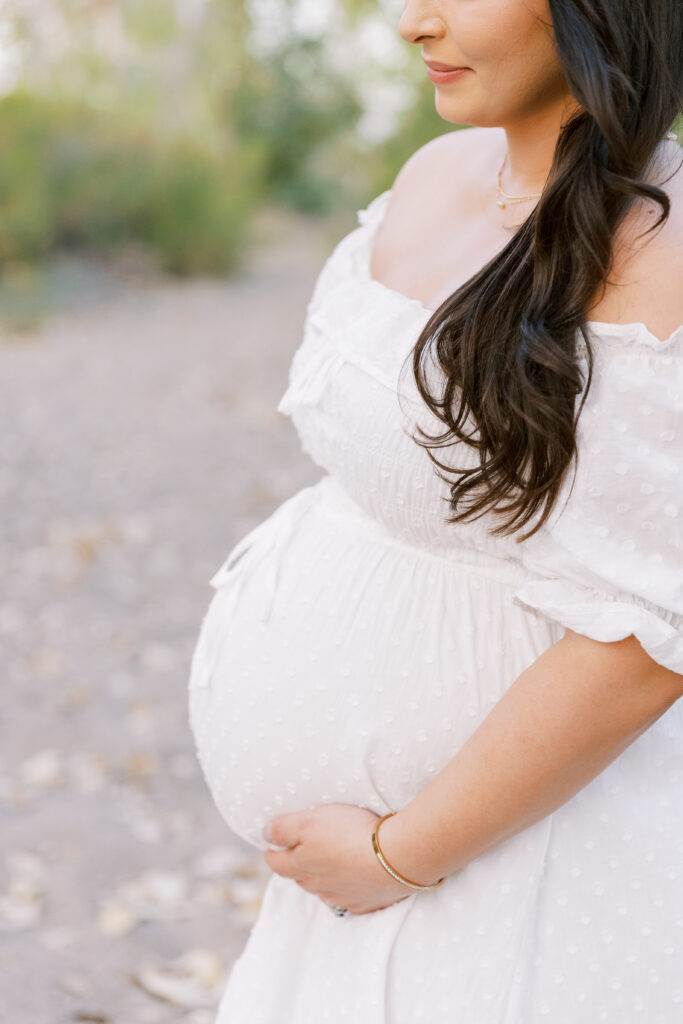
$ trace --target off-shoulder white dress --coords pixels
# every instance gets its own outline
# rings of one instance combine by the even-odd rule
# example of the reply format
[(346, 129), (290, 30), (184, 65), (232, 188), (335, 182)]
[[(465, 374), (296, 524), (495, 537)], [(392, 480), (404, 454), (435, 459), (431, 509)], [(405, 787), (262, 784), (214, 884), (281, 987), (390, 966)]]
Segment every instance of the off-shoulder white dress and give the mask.
[[(597, 361), (589, 397), (579, 420), (580, 461), (572, 492), (569, 481), (547, 525), (526, 543), (486, 533), (492, 518), (454, 525), (445, 524), (447, 489), (409, 433), (417, 422), (434, 430), (405, 361), (431, 310), (370, 278), (371, 242), (390, 195), (388, 189), (358, 213), (359, 225), (338, 243), (318, 277), (279, 410), (293, 420), (305, 452), (328, 474), (292, 496), (238, 543), (210, 581), (215, 589), (191, 661), (189, 710), (198, 756), (217, 807), (231, 830), (263, 852), (262, 827), (277, 814), (343, 801), (382, 813), (400, 809), (449, 761), (524, 669), (569, 628), (601, 642), (634, 634), (654, 661), (683, 674), (683, 325), (660, 341), (642, 324), (590, 324)], [(477, 858), (433, 891), (416, 894), (373, 914), (340, 917), (290, 879), (272, 874), (258, 918), (228, 980), (216, 1024), (651, 1024), (683, 1022), (683, 701), (677, 702), (611, 764), (556, 812)], [(472, 466), (473, 452), (458, 444), (451, 464)]]

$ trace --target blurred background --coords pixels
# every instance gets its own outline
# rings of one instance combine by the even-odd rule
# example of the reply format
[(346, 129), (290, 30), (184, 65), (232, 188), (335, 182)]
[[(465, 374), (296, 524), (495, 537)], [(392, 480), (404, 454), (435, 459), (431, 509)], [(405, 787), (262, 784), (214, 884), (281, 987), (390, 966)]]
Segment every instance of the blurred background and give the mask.
[(20, 1024), (212, 1024), (226, 974), (244, 946), (270, 872), (261, 855), (230, 834), (214, 807), (198, 768), (188, 724), (186, 689), (191, 655), (212, 591), (208, 581), (239, 537), (320, 472), (301, 452), (293, 427), (277, 410), (315, 279), (335, 243), (357, 225), (356, 212), (387, 186), (408, 155), (429, 138), (453, 127), (435, 115), (433, 90), (418, 54), (398, 36), (399, 0), (0, 0), (0, 641), (3, 653), (3, 711), (0, 728), (0, 1020)]
[(28, 0), (0, 0), (0, 311), (5, 322), (15, 327), (71, 300), (71, 289), (95, 287), (94, 271), (69, 258), (86, 253), (98, 259), (128, 254), (177, 275), (222, 275), (240, 270), (257, 233), (257, 212), (269, 203), (306, 214), (347, 214), (390, 185), (398, 167), (413, 150), (437, 133), (452, 129), (434, 111), (433, 89), (417, 51), (398, 36), (399, 0)]

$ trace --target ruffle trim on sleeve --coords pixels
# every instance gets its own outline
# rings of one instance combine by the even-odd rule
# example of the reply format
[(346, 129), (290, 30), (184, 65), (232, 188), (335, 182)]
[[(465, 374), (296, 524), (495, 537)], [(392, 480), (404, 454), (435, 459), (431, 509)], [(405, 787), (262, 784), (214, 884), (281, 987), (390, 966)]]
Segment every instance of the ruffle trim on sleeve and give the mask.
[(360, 281), (366, 277), (366, 267), (373, 234), (380, 221), (391, 190), (386, 190), (371, 201), (367, 207), (356, 211), (357, 225), (336, 243), (323, 265), (315, 282), (311, 297), (306, 308), (307, 315), (313, 314), (326, 302), (328, 297), (341, 285), (347, 285), (351, 281)]
[(647, 654), (660, 665), (683, 675), (683, 619), (674, 612), (656, 608), (644, 599), (622, 595), (612, 596), (597, 589), (580, 585), (564, 579), (529, 580), (514, 592), (513, 601), (529, 608), (573, 631), (601, 642), (613, 642), (634, 634)]

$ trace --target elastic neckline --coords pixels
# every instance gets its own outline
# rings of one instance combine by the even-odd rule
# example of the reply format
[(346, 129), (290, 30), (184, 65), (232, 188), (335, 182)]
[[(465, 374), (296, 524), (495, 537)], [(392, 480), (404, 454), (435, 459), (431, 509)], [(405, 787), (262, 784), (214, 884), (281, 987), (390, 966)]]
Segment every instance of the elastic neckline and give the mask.
[[(437, 310), (424, 304), (420, 299), (412, 298), (372, 277), (370, 270), (373, 238), (382, 220), (387, 201), (394, 190), (390, 188), (381, 193), (365, 208), (356, 212), (362, 226), (368, 229), (365, 248), (365, 257), (362, 262), (363, 276), (367, 283), (408, 306), (421, 310), (425, 318), (431, 317)], [(683, 338), (683, 323), (673, 330), (666, 339), (661, 339), (656, 335), (641, 321), (621, 323), (596, 320), (587, 320), (586, 325), (592, 333), (611, 336), (621, 340), (640, 342), (650, 346), (656, 351), (663, 351), (672, 345), (679, 337)]]

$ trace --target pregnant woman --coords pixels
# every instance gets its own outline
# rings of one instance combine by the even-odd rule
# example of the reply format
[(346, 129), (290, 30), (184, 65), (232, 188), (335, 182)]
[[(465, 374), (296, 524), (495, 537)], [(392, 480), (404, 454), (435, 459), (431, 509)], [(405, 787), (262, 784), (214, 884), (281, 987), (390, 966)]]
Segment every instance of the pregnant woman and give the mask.
[(389, 190), (375, 197), (320, 270), (279, 410), (293, 420), (305, 451), (323, 472), (318, 482), (295, 493), (238, 543), (210, 581), (215, 589), (191, 661), (189, 710), (198, 756), (217, 807), (232, 831), (261, 851), (272, 871), (257, 920), (224, 989), (217, 1024), (679, 1024), (683, 1019), (683, 293), (683, 181), (680, 148), (669, 131), (681, 109), (681, 5), (673, 0), (406, 0), (400, 20), (401, 37), (421, 48), (444, 120), (469, 127), (439, 136), (410, 156)]

